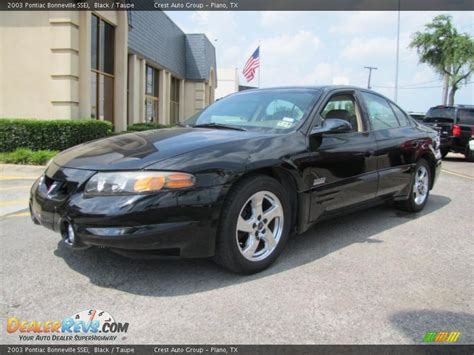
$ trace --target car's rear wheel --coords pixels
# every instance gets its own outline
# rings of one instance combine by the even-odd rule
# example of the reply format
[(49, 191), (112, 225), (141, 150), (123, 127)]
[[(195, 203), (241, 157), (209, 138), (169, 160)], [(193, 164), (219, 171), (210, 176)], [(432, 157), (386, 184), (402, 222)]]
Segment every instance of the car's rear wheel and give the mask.
[(416, 165), (414, 173), (412, 177), (410, 192), (408, 199), (398, 202), (398, 206), (403, 209), (410, 212), (418, 212), (422, 210), (426, 204), (428, 200), (429, 196), (429, 191), (431, 184), (431, 172), (429, 164), (425, 159), (420, 159)]
[(274, 179), (266, 176), (250, 176), (239, 182), (230, 192), (225, 201), (218, 230), (215, 261), (221, 265), (235, 272), (249, 274), (262, 271), (273, 263), (280, 253), (289, 235), (291, 221), (290, 204), (289, 198), (280, 183)]

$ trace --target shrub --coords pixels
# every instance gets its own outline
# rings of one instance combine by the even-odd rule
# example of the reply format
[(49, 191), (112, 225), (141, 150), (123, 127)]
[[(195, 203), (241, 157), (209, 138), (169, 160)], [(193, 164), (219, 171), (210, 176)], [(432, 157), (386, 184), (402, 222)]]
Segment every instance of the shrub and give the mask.
[(127, 126), (127, 131), (130, 132), (142, 131), (156, 129), (173, 127), (175, 125), (165, 125), (157, 123), (153, 123), (149, 122), (147, 123), (138, 123), (130, 125)]
[(0, 162), (4, 163), (19, 164), (41, 165), (45, 164), (58, 153), (57, 151), (41, 150), (37, 151), (33, 151), (29, 149), (23, 148), (19, 148), (12, 152), (6, 152), (0, 153)]
[(109, 122), (89, 119), (73, 120), (7, 119), (0, 119), (0, 152), (13, 151), (18, 148), (28, 148), (32, 150), (53, 150), (60, 151), (81, 143), (100, 138), (105, 137), (111, 134), (112, 126)]

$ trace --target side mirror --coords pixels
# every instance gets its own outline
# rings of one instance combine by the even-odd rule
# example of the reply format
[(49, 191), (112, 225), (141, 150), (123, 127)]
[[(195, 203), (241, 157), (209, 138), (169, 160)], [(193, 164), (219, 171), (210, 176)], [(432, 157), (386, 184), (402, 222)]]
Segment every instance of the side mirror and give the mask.
[(327, 133), (347, 133), (352, 131), (352, 125), (348, 121), (340, 119), (333, 118), (329, 119), (325, 119), (321, 126), (313, 127), (312, 132), (311, 130), (311, 135), (321, 135)]

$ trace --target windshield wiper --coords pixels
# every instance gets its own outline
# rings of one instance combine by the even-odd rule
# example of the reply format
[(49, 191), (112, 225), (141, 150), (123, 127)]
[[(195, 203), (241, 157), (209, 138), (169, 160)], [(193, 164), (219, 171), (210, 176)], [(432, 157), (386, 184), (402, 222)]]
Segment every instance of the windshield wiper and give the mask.
[(197, 128), (211, 128), (224, 129), (228, 129), (242, 131), (247, 131), (245, 128), (234, 126), (216, 123), (204, 123), (202, 124), (197, 124), (192, 126), (192, 127)]

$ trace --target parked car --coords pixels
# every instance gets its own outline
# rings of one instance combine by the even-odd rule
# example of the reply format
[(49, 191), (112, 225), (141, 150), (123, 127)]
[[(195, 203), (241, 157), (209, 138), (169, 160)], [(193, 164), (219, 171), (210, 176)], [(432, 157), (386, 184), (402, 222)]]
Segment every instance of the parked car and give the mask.
[(437, 132), (416, 122), (392, 101), (372, 91), (352, 87), (326, 86), (318, 87), (249, 90), (225, 97), (189, 119), (181, 127), (124, 134), (76, 146), (56, 156), (32, 187), (30, 205), (33, 221), (60, 233), (66, 245), (73, 248), (102, 247), (128, 256), (193, 257), (212, 257), (220, 264), (238, 273), (253, 273), (263, 270), (275, 261), (291, 234), (301, 233), (320, 220), (387, 201), (394, 201), (399, 207), (411, 212), (418, 212), (424, 208), (440, 170), (441, 158)]
[(425, 115), (424, 113), (414, 112), (408, 112), (409, 115), (418, 122), (422, 123), (425, 117)]
[(468, 145), (468, 149), (466, 155), (466, 159), (471, 162), (474, 162), (474, 131), (473, 129), (472, 135), (469, 141)]
[(437, 106), (429, 109), (423, 122), (424, 124), (439, 130), (441, 139), (441, 153), (444, 158), (449, 152), (455, 152), (464, 154), (469, 161), (469, 145), (468, 143), (473, 133), (474, 127), (474, 106), (460, 105), (455, 106)]

